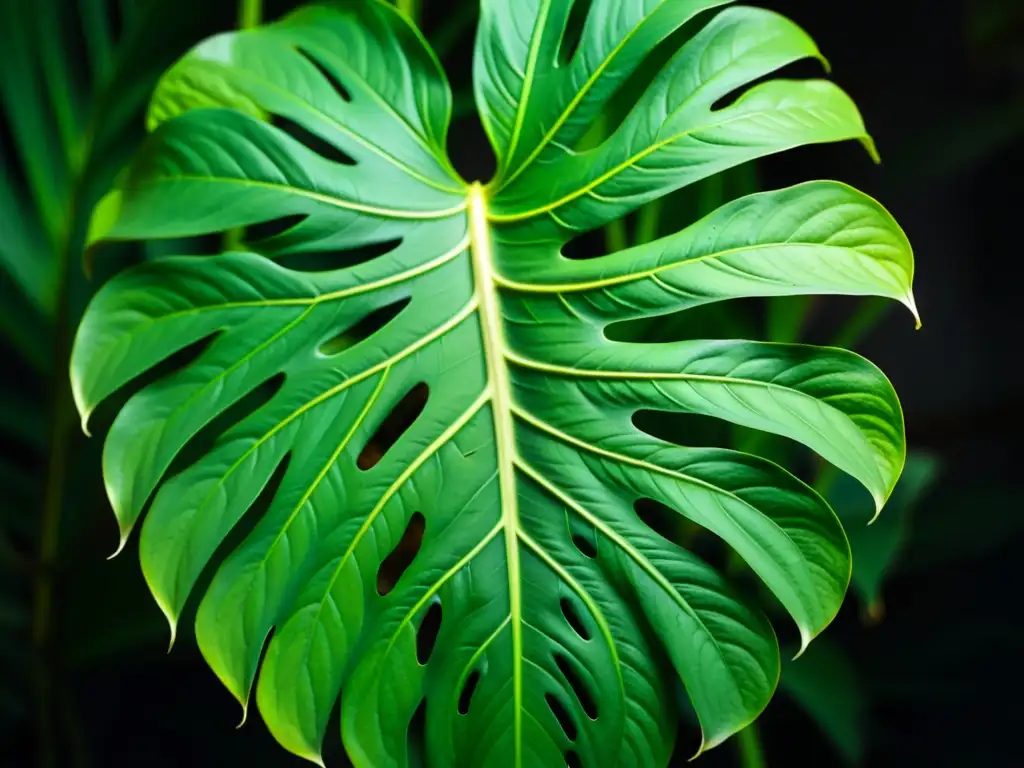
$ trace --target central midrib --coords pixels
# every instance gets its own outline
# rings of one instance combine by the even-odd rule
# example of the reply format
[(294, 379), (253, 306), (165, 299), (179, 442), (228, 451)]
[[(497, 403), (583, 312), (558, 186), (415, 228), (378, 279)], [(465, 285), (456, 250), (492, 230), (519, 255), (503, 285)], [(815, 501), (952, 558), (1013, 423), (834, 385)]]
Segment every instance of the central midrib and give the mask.
[(512, 651), (515, 765), (521, 765), (522, 718), (522, 637), (520, 571), (518, 540), (519, 526), (517, 500), (513, 415), (504, 330), (495, 275), (486, 193), (481, 183), (474, 183), (470, 189), (468, 203), (470, 242), (475, 290), (478, 301), (483, 345), (486, 361), (489, 391), (494, 424), (502, 519), (506, 548), (509, 594), (510, 628), (512, 635)]

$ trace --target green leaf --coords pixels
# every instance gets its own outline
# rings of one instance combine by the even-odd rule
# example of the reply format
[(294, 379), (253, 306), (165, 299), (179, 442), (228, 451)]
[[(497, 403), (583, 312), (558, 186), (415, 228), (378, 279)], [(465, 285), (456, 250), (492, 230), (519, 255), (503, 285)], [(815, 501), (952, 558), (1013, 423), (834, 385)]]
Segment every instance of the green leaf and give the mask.
[[(829, 82), (773, 80), (753, 87), (728, 106), (715, 109), (716, 104), (746, 84), (798, 59), (821, 56), (812, 40), (796, 26), (777, 14), (750, 8), (724, 10), (670, 60), (612, 136), (595, 149), (580, 153), (566, 152), (610, 96), (615, 86), (637, 66), (644, 50), (627, 43), (621, 51), (606, 51), (599, 41), (615, 39), (614, 31), (592, 23), (593, 41), (584, 27), (584, 38), (572, 64), (555, 73), (535, 73), (536, 80), (555, 86), (532, 88), (530, 60), (551, 62), (553, 51), (544, 43), (550, 32), (532, 37), (533, 47), (520, 91), (509, 85), (507, 74), (482, 52), (489, 42), (486, 12), (477, 51), (478, 97), (485, 105), (481, 111), (503, 165), (495, 186), (503, 192), (495, 201), (492, 217), (501, 222), (523, 221), (545, 213), (568, 229), (582, 231), (618, 218), (644, 202), (747, 161), (797, 145), (859, 138), (874, 152), (857, 109), (843, 92)], [(658, 26), (667, 34), (698, 11), (721, 3), (709, 2), (628, 2), (636, 17), (653, 4), (655, 10), (638, 23), (636, 40), (648, 41), (640, 31)], [(521, 164), (516, 155), (523, 141), (514, 127), (526, 121), (535, 98), (545, 113), (530, 122), (542, 127), (552, 122), (547, 112), (562, 102), (557, 83), (579, 83), (592, 66), (594, 71), (559, 116)], [(506, 142), (496, 128), (500, 114), (482, 94), (501, 90), (518, 109)], [(629, 19), (631, 13), (611, 11), (610, 0), (596, 0), (589, 19)], [(571, 4), (565, 0), (540, 0), (539, 18), (545, 18), (545, 7), (561, 23)], [(491, 43), (492, 55), (502, 56), (506, 49)], [(486, 5), (510, 9), (505, 0), (497, 0)], [(554, 163), (562, 170), (556, 177), (550, 172)], [(509, 30), (518, 25), (497, 23)]]
[[(711, 2), (592, 3), (569, 77), (548, 68), (571, 3), (485, 1), (475, 76), (482, 112), (503, 162), (501, 174), (488, 186), (458, 180), (443, 150), (452, 100), (443, 74), (420, 34), (389, 3), (348, 0), (298, 11), (275, 25), (213, 38), (186, 55), (158, 87), (151, 111), (152, 135), (93, 218), (91, 241), (188, 237), (248, 227), (241, 249), (210, 257), (162, 257), (117, 276), (98, 293), (79, 328), (72, 361), (72, 387), (84, 421), (100, 402), (169, 357), (178, 367), (130, 398), (111, 427), (104, 449), (104, 480), (125, 540), (149, 503), (140, 542), (143, 573), (173, 630), (198, 580), (240, 522), (249, 530), (220, 566), (198, 607), (197, 640), (207, 662), (245, 708), (252, 693), (271, 732), (288, 750), (318, 763), (331, 709), (340, 695), (343, 741), (355, 765), (408, 766), (411, 721), (425, 701), (425, 757), (430, 765), (666, 765), (673, 750), (678, 712), (673, 674), (683, 681), (709, 749), (751, 722), (770, 700), (781, 669), (773, 630), (762, 613), (708, 564), (650, 530), (633, 510), (639, 499), (654, 499), (722, 538), (756, 572), (796, 622), (805, 646), (835, 617), (850, 579), (847, 537), (826, 501), (784, 469), (754, 455), (661, 442), (633, 425), (637, 411), (702, 414), (802, 441), (863, 483), (881, 507), (900, 475), (905, 449), (900, 405), (880, 370), (842, 350), (740, 341), (688, 341), (654, 345), (610, 340), (605, 327), (741, 297), (843, 293), (894, 298), (912, 307), (912, 251), (898, 225), (875, 201), (839, 183), (819, 182), (741, 199), (665, 238), (588, 261), (563, 258), (565, 244), (662, 194), (753, 157), (810, 142), (865, 136), (853, 104), (830, 84), (767, 81), (718, 111), (717, 100), (816, 48), (799, 29), (775, 14), (739, 8), (722, 12), (671, 60), (610, 140), (582, 154), (569, 148), (592, 116), (653, 45)], [(187, 462), (200, 438), (226, 419), (213, 446)], [(304, 253), (320, 257), (317, 270), (302, 269)], [(412, 561), (396, 575), (392, 553)]]
[(853, 555), (852, 584), (866, 607), (869, 615), (882, 615), (882, 587), (887, 577), (895, 566), (906, 544), (911, 531), (911, 516), (915, 508), (931, 488), (939, 473), (940, 465), (936, 457), (921, 453), (911, 453), (907, 458), (906, 467), (886, 507), (886, 514), (868, 526), (874, 516), (860, 489), (846, 478), (841, 477), (827, 495), (848, 531)]
[(32, 302), (32, 308), (47, 313), (52, 313), (56, 299), (51, 281), (53, 272), (52, 253), (40, 228), (40, 221), (32, 215), (30, 209), (19, 196), (12, 175), (6, 168), (7, 160), (0, 154), (0, 228), (4, 233), (4, 241), (0, 246), (0, 270), (9, 277), (20, 293)]
[(780, 688), (798, 703), (832, 742), (839, 753), (849, 765), (859, 765), (863, 757), (865, 741), (864, 734), (867, 703), (853, 662), (840, 647), (826, 640), (816, 643), (800, 658), (784, 665)]

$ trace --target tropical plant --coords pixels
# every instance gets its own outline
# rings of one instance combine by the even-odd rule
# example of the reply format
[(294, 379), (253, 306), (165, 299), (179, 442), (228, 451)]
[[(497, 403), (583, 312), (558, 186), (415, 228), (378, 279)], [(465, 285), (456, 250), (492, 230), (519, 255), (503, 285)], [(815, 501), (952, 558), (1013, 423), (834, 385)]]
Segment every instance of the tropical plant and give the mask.
[[(732, 298), (837, 294), (886, 296), (913, 308), (911, 246), (879, 203), (842, 184), (822, 181), (740, 198), (671, 235), (593, 259), (567, 258), (569, 243), (668, 193), (764, 155), (803, 145), (855, 139), (874, 149), (852, 100), (826, 80), (761, 80), (788, 63), (821, 56), (810, 37), (782, 15), (714, 0), (483, 0), (473, 75), (478, 109), (499, 161), (490, 183), (463, 183), (447, 159), (445, 144), (452, 101), (443, 70), (408, 17), (377, 0), (342, 0), (303, 9), (270, 26), (213, 37), (190, 52), (163, 77), (151, 102), (149, 139), (93, 216), (91, 244), (231, 232), (232, 249), (215, 257), (164, 257), (117, 275), (94, 298), (77, 333), (71, 383), (84, 424), (97, 405), (166, 360), (172, 369), (132, 394), (112, 425), (104, 449), (104, 479), (125, 541), (148, 505), (140, 542), (143, 573), (173, 630), (207, 563), (228, 551), (200, 604), (195, 631), (205, 659), (246, 709), (254, 685), (261, 716), (284, 748), (316, 762), (339, 693), (344, 746), (356, 764), (666, 765), (674, 746), (682, 682), (709, 749), (750, 723), (768, 703), (780, 674), (778, 642), (756, 601), (692, 553), (655, 533), (638, 518), (637, 507), (656, 502), (721, 538), (794, 618), (803, 649), (836, 615), (850, 579), (850, 545), (822, 496), (775, 464), (748, 453), (671, 444), (636, 426), (638, 412), (705, 415), (800, 442), (864, 484), (880, 511), (901, 473), (905, 452), (901, 407), (882, 372), (852, 352), (801, 345), (694, 339), (658, 344), (612, 340), (612, 324), (677, 313)], [(631, 77), (655, 47), (707, 12), (711, 17), (641, 90)], [(635, 89), (635, 103), (594, 147), (579, 144), (614, 95)]]
[[(6, 497), (0, 508), (0, 732), (0, 743), (24, 731), (30, 712), (36, 722), (41, 765), (53, 765), (60, 759), (56, 747), (74, 708), (63, 673), (74, 650), (60, 638), (64, 611), (59, 595), (60, 583), (75, 560), (64, 545), (70, 537), (80, 535), (93, 497), (90, 466), (78, 436), (71, 393), (66, 376), (74, 330), (91, 291), (79, 263), (91, 211), (145, 133), (139, 118), (160, 75), (181, 51), (211, 31), (206, 22), (165, 3), (142, 0), (43, 0), (37, 3), (0, 3), (0, 118), (0, 347), (4, 354), (4, 378), (0, 386), (0, 470)], [(96, 637), (84, 621), (76, 625), (74, 648), (89, 646)]]

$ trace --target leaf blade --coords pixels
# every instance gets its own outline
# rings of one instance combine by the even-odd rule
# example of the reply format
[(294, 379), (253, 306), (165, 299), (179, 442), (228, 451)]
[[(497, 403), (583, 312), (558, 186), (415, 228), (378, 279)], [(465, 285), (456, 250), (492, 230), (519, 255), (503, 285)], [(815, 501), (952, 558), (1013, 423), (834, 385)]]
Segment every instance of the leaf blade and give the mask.
[[(75, 397), (84, 418), (104, 399), (191, 347), (194, 356), (128, 399), (106, 441), (104, 476), (125, 538), (153, 496), (140, 536), (144, 575), (173, 629), (204, 568), (223, 559), (200, 603), (196, 632), (205, 659), (245, 709), (252, 693), (274, 737), (288, 750), (316, 763), (339, 694), (345, 746), (356, 765), (407, 766), (420, 751), (433, 763), (665, 765), (672, 752), (677, 705), (670, 680), (681, 677), (701, 722), (705, 750), (749, 724), (767, 704), (779, 679), (778, 647), (767, 619), (711, 567), (646, 527), (633, 508), (639, 498), (662, 502), (711, 531), (739, 553), (796, 620), (805, 644), (835, 616), (849, 581), (849, 546), (828, 504), (784, 470), (754, 456), (664, 443), (636, 429), (631, 419), (642, 410), (688, 411), (783, 434), (815, 449), (885, 498), (901, 469), (904, 446), (900, 407), (884, 375), (863, 359), (841, 351), (743, 342), (624, 343), (606, 337), (606, 325), (749, 295), (875, 294), (912, 303), (913, 256), (901, 230), (877, 202), (827, 181), (742, 199), (675, 235), (588, 262), (568, 262), (561, 251), (574, 236), (665, 192), (755, 156), (806, 143), (866, 136), (853, 103), (831, 84), (770, 81), (718, 109), (717, 102), (790, 61), (820, 54), (803, 31), (775, 14), (739, 8), (721, 13), (673, 59), (610, 141), (579, 155), (566, 146), (643, 58), (647, 48), (717, 1), (630, 2), (605, 40), (594, 36), (605, 0), (596, 0), (565, 82), (544, 79), (553, 51), (560, 54), (571, 2), (547, 0), (500, 32), (519, 36), (506, 54), (523, 57), (522, 101), (484, 123), (503, 151), (501, 177), (489, 187), (456, 181), (443, 150), (451, 102), (444, 76), (418, 32), (384, 3), (343, 0), (256, 30), (214, 38), (187, 55), (165, 78), (150, 113), (156, 130), (95, 217), (90, 242), (204, 235), (289, 220), (283, 231), (217, 257), (161, 258), (114, 279), (95, 299), (78, 334), (72, 368)], [(391, 555), (410, 546), (401, 575), (380, 582)], [(488, 0), (483, 40), (506, 5)], [(324, 271), (298, 267), (301, 254), (315, 254)], [(345, 267), (348, 251), (381, 248)], [(409, 728), (423, 716), (422, 745)]]

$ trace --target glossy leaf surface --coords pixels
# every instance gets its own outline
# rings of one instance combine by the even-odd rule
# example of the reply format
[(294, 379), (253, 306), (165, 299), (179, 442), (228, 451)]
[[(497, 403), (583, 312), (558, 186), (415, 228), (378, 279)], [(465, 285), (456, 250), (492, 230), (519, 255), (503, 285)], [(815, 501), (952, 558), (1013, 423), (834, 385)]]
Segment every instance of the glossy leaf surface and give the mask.
[[(217, 571), (200, 604), (196, 636), (210, 666), (245, 707), (252, 693), (270, 730), (286, 748), (315, 762), (339, 694), (344, 745), (357, 766), (408, 766), (414, 749), (431, 765), (664, 766), (673, 750), (677, 715), (671, 676), (681, 677), (703, 729), (703, 749), (716, 745), (758, 716), (780, 676), (778, 645), (764, 614), (705, 562), (647, 528), (634, 510), (640, 499), (661, 503), (720, 537), (753, 569), (793, 618), (805, 645), (835, 617), (849, 583), (851, 555), (843, 529), (825, 501), (784, 469), (749, 454), (666, 443), (633, 426), (639, 410), (712, 416), (801, 441), (865, 485), (881, 508), (900, 475), (905, 451), (900, 405), (882, 372), (853, 353), (793, 345), (695, 340), (655, 345), (611, 341), (606, 326), (734, 298), (822, 293), (885, 296), (912, 305), (912, 251), (897, 223), (875, 201), (837, 182), (818, 182), (743, 198), (661, 240), (587, 261), (562, 255), (569, 241), (681, 186), (764, 154), (808, 143), (867, 137), (856, 108), (838, 88), (822, 81), (749, 83), (818, 50), (802, 30), (776, 14), (745, 8), (723, 10), (671, 60), (609, 140), (586, 152), (572, 149), (584, 128), (657, 42), (715, 2), (594, 1), (570, 60), (554, 66), (572, 2), (484, 0), (475, 71), (479, 107), (500, 159), (500, 173), (488, 186), (461, 182), (443, 152), (452, 99), (443, 73), (418, 32), (387, 4), (350, 1), (303, 9), (271, 27), (213, 38), (191, 52), (164, 77), (151, 106), (152, 136), (93, 219), (92, 241), (181, 237), (247, 227), (246, 249), (208, 258), (169, 257), (126, 272), (97, 295), (79, 332), (71, 371), (83, 418), (103, 400), (175, 353), (190, 352), (193, 360), (130, 397), (107, 436), (103, 472), (124, 540), (149, 504), (140, 539), (143, 573), (173, 628), (205, 567), (242, 519), (266, 508)], [(174, 462), (211, 423), (220, 431), (213, 448), (185, 468)], [(303, 253), (336, 258), (338, 269), (303, 270)], [(411, 732), (423, 707), (423, 738)]]

